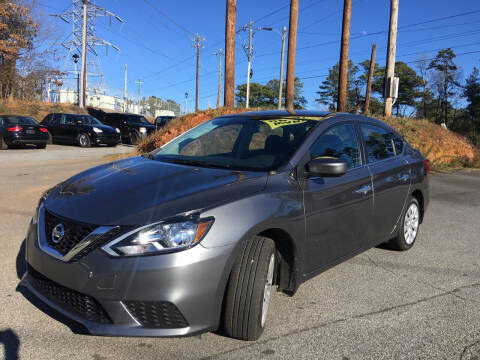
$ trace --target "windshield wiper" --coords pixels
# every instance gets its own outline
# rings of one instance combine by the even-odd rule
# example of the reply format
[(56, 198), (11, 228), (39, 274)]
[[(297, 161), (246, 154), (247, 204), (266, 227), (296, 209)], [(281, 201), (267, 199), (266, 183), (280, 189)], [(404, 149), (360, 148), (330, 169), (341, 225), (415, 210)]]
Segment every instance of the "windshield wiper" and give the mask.
[(230, 165), (209, 163), (200, 161), (181, 159), (168, 159), (162, 158), (157, 160), (163, 161), (162, 160), (170, 163), (174, 163), (184, 165), (196, 166), (210, 168), (215, 168), (230, 169), (231, 167)]

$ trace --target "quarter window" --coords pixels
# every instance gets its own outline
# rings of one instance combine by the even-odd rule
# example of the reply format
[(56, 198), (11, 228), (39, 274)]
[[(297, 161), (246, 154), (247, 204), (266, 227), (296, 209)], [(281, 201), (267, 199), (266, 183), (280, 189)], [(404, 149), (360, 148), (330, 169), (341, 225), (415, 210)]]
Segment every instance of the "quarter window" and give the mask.
[(360, 124), (361, 133), (365, 142), (366, 148), (366, 152), (367, 158), (370, 163), (390, 158), (395, 156), (393, 141), (392, 139), (393, 135), (392, 133), (381, 127), (369, 124)]
[(349, 123), (334, 126), (324, 132), (318, 139), (311, 149), (310, 154), (312, 159), (325, 156), (338, 158), (346, 162), (349, 169), (361, 166), (359, 146), (353, 124)]

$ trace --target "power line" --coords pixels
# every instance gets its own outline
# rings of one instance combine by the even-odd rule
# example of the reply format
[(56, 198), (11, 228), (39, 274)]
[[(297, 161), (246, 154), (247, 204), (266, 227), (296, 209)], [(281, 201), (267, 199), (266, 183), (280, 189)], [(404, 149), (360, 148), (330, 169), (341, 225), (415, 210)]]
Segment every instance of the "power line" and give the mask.
[(177, 27), (189, 35), (191, 35), (195, 36), (195, 33), (191, 31), (184, 26), (179, 23), (162, 11), (157, 7), (153, 5), (150, 1), (146, 0), (143, 1), (146, 3), (155, 10), (155, 11), (168, 20)]

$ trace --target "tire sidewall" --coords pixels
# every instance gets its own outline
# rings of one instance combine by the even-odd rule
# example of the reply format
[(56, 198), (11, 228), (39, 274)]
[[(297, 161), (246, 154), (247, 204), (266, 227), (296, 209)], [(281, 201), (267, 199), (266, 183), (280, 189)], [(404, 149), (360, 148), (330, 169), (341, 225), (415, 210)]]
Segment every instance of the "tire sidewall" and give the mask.
[[(83, 133), (80, 133), (78, 136), (78, 143), (80, 147), (86, 148), (91, 146), (90, 140), (87, 134)], [(82, 144), (81, 138), (84, 137), (85, 137), (86, 141), (86, 143), (84, 144)]]
[[(399, 228), (398, 239), (398, 244), (402, 250), (407, 250), (411, 248), (415, 243), (418, 236), (419, 231), (418, 227), (417, 232), (413, 241), (410, 245), (405, 241), (404, 230), (405, 218), (408, 210), (412, 204), (415, 204), (417, 208), (420, 217), (420, 208), (419, 203), (416, 198), (412, 197), (411, 196), (406, 206), (401, 219), (401, 223)], [(420, 222), (419, 225), (420, 227)]]

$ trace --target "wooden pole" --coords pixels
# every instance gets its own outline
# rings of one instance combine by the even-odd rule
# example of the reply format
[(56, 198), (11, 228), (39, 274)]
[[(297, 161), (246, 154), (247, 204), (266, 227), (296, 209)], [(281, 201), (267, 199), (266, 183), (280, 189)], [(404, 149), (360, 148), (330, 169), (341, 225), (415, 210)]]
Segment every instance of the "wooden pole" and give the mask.
[(223, 49), (219, 49), (219, 50), (216, 54), (219, 58), (218, 78), (218, 85), (217, 102), (216, 107), (217, 109), (221, 107), (221, 100), (222, 76), (222, 63)]
[(226, 15), (225, 38), (225, 65), (224, 88), (224, 107), (234, 107), (234, 98), (235, 76), (235, 54), (236, 10), (236, 0), (227, 0), (226, 5)]
[(376, 44), (373, 44), (372, 47), (370, 63), (367, 86), (366, 90), (366, 94), (364, 108), (364, 112), (365, 114), (369, 114), (369, 108), (371, 92), (372, 81), (375, 67), (376, 49)]
[(389, 95), (389, 91), (388, 87), (390, 83), (389, 81), (394, 75), (395, 64), (396, 48), (397, 27), (398, 15), (398, 8), (399, 0), (391, 0), (390, 18), (388, 43), (387, 52), (387, 58), (385, 78), (385, 90), (384, 115), (391, 118), (392, 112), (393, 99)]
[(340, 54), (339, 77), (338, 94), (338, 98), (337, 111), (342, 112), (346, 112), (346, 104), (348, 76), (348, 54), (349, 50), (350, 28), (352, 0), (344, 0), (343, 19), (342, 30), (342, 34)]
[(286, 102), (285, 106), (287, 110), (293, 111), (294, 107), (294, 97), (295, 65), (296, 42), (297, 34), (298, 16), (299, 0), (291, 0), (290, 5), (290, 13), (289, 30), (288, 45), (287, 66), (286, 89)]

